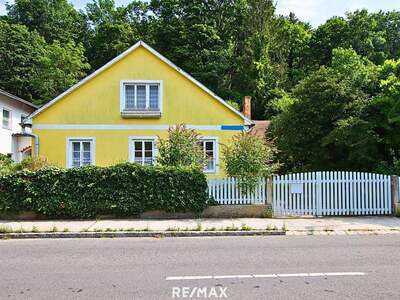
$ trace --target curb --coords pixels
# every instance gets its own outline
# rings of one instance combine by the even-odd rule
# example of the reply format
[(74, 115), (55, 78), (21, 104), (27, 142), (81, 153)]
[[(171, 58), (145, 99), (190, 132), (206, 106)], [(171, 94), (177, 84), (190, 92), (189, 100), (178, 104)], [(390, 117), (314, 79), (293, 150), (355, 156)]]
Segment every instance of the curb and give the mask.
[(40, 233), (6, 233), (0, 234), (0, 239), (34, 239), (57, 238), (115, 238), (138, 237), (152, 237), (156, 238), (165, 237), (199, 237), (230, 236), (269, 236), (286, 235), (286, 231), (276, 230), (271, 231), (149, 231), (127, 232), (60, 232), (52, 233), (54, 232)]

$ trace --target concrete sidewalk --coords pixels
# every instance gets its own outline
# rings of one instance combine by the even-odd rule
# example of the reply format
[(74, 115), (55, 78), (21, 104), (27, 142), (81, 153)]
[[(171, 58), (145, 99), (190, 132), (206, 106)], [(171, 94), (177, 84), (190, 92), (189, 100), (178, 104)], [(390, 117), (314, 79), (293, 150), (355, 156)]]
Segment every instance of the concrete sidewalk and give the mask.
[(59, 232), (63, 231), (68, 232), (90, 232), (113, 231), (161, 231), (190, 230), (199, 231), (238, 230), (278, 230), (285, 230), (289, 234), (319, 232), (343, 234), (346, 232), (363, 232), (374, 231), (383, 233), (388, 232), (400, 232), (400, 218), (385, 216), (365, 216), (363, 217), (334, 217), (312, 218), (276, 218), (272, 219), (262, 218), (213, 219), (185, 219), (163, 220), (125, 219), (101, 220), (57, 220), (35, 221), (12, 221), (0, 220), (0, 231), (6, 228), (13, 231), (38, 232)]

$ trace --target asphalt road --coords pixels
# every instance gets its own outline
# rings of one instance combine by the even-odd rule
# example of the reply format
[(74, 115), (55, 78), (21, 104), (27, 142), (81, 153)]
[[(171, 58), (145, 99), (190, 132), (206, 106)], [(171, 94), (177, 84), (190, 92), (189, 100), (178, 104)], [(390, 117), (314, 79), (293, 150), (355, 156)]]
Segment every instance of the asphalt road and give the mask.
[[(0, 240), (0, 299), (400, 299), (400, 235), (379, 236), (298, 236), (211, 238), (172, 238), (156, 239), (152, 238), (104, 239)], [(218, 279), (207, 276), (223, 276)], [(186, 277), (182, 276), (206, 276), (202, 277)]]

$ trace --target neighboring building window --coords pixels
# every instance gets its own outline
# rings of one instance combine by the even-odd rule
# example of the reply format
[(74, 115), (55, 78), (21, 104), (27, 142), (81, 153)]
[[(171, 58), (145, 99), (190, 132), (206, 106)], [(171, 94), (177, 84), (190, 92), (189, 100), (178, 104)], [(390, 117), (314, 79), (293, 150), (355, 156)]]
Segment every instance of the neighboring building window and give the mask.
[(218, 154), (217, 147), (217, 143), (216, 139), (211, 139), (205, 138), (200, 140), (200, 144), (203, 150), (204, 154), (206, 158), (206, 164), (204, 170), (204, 172), (209, 173), (215, 173), (217, 170), (217, 160)]
[(12, 125), (11, 121), (12, 115), (11, 111), (3, 108), (2, 115), (2, 127), (5, 129), (12, 129)]
[(145, 139), (138, 138), (134, 138), (132, 139), (131, 140), (130, 150), (131, 156), (131, 161), (142, 165), (153, 165), (155, 162), (155, 156), (156, 158), (155, 149), (155, 138), (143, 138)]
[(68, 167), (80, 167), (90, 165), (94, 165), (95, 163), (94, 154), (95, 156), (95, 143), (93, 138), (82, 138), (84, 139), (79, 138), (75, 139), (76, 138), (72, 138), (68, 140)]
[(144, 83), (138, 82), (124, 82), (123, 85), (123, 110), (130, 111), (157, 111), (157, 112), (161, 110), (161, 84), (157, 82), (148, 82)]

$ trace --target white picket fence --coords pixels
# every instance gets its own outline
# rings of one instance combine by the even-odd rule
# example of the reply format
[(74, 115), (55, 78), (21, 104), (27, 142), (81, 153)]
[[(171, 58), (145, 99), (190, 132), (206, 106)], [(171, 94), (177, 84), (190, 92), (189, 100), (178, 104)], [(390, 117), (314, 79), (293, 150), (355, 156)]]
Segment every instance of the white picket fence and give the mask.
[(253, 193), (248, 194), (241, 191), (237, 184), (237, 180), (234, 178), (225, 178), (221, 179), (208, 179), (208, 190), (209, 196), (212, 196), (218, 203), (223, 204), (265, 204), (266, 192), (266, 188), (265, 179), (261, 178), (259, 183), (256, 189)]
[(389, 214), (392, 212), (391, 201), (391, 181), (390, 176), (375, 174), (355, 172), (312, 172), (277, 176), (273, 178), (272, 202), (275, 215), (370, 215)]

